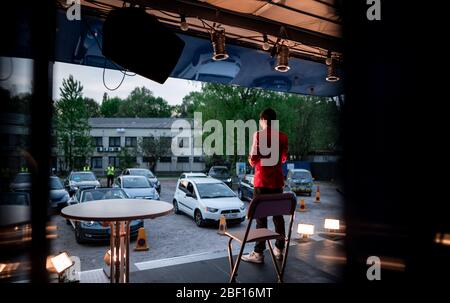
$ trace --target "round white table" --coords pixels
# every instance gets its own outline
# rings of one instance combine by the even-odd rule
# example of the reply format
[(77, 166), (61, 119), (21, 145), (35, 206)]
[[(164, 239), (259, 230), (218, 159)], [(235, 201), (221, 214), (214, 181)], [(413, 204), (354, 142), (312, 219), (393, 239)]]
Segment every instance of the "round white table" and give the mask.
[(129, 262), (130, 220), (151, 219), (172, 213), (173, 209), (173, 205), (169, 203), (155, 200), (133, 199), (109, 199), (89, 202), (85, 202), (65, 207), (61, 211), (61, 215), (68, 219), (83, 221), (95, 221), (108, 222), (110, 225), (110, 247), (111, 251), (110, 274), (110, 279), (111, 283), (125, 283), (129, 282)]

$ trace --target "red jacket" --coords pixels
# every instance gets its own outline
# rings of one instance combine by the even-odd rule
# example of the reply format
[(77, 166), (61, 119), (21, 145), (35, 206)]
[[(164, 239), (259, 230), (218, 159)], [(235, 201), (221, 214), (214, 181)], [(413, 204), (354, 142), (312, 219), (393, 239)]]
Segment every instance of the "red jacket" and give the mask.
[[(287, 160), (288, 144), (288, 136), (282, 132), (273, 131), (269, 128), (255, 133), (253, 137), (253, 144), (250, 152), (249, 161), (250, 165), (255, 168), (254, 180), (254, 187), (275, 188), (284, 188), (284, 178), (282, 170), (282, 164)], [(267, 146), (270, 148), (273, 136), (278, 136), (279, 140), (278, 157), (274, 166), (268, 166), (262, 165), (261, 160), (265, 158), (269, 158), (271, 154), (265, 156), (260, 153), (260, 138), (261, 134), (267, 134)]]

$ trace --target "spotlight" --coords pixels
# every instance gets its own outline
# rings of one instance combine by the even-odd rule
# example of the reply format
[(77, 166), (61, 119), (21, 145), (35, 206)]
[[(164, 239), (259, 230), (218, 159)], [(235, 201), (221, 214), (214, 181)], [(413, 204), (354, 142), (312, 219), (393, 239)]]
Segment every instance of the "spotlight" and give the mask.
[(186, 18), (184, 14), (180, 15), (181, 22), (180, 23), (180, 29), (183, 31), (188, 31), (189, 27), (188, 23), (186, 22)]
[(274, 69), (280, 72), (287, 72), (290, 68), (288, 64), (289, 54), (289, 50), (288, 46), (284, 45), (282, 45), (278, 47), (277, 56), (277, 63)]
[(329, 51), (328, 56), (325, 62), (327, 66), (327, 73), (326, 80), (329, 82), (335, 82), (340, 80), (340, 77), (336, 74), (335, 65), (335, 61), (332, 57), (330, 52)]
[(64, 279), (62, 279), (63, 275), (68, 268), (72, 267), (72, 266), (76, 263), (72, 261), (67, 252), (63, 252), (53, 257), (50, 257), (50, 260), (52, 267), (51, 269), (55, 271), (58, 275), (58, 281), (63, 283)]
[(297, 229), (298, 234), (302, 235), (302, 238), (307, 238), (312, 235), (314, 234), (314, 225), (309, 224), (305, 224), (299, 223), (298, 226), (298, 231)]
[(267, 34), (263, 34), (264, 43), (263, 44), (262, 49), (266, 51), (268, 51), (270, 49), (270, 45), (268, 39)]
[(226, 60), (229, 57), (225, 49), (225, 31), (223, 30), (214, 30), (211, 35), (212, 44), (214, 53), (212, 59), (216, 61)]
[(324, 228), (328, 230), (339, 230), (340, 226), (339, 220), (333, 219), (325, 219)]

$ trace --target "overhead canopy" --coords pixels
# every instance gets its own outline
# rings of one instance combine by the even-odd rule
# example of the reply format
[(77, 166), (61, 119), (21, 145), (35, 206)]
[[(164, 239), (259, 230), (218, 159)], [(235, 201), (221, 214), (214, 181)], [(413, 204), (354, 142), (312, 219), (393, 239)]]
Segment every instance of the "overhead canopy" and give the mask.
[[(159, 21), (176, 32), (186, 43), (184, 50), (170, 77), (255, 87), (294, 93), (324, 96), (333, 96), (341, 94), (343, 89), (342, 81), (334, 82), (326, 82), (327, 68), (325, 61), (326, 57), (331, 55), (337, 64), (336, 72), (340, 74), (339, 64), (342, 60), (341, 45), (341, 22), (333, 0), (280, 0), (276, 1), (262, 0), (207, 0), (203, 1), (185, 0), (136, 0), (127, 2), (145, 8), (148, 13), (157, 17)], [(116, 0), (82, 0), (82, 21), (67, 21), (65, 0), (60, 0), (56, 49), (56, 60), (66, 62), (100, 67), (117, 68), (117, 66), (104, 59), (100, 48), (102, 39), (102, 24), (111, 9), (123, 7), (124, 2)], [(289, 46), (290, 51), (289, 72), (281, 73), (274, 70), (276, 59), (270, 51), (263, 50), (265, 34), (271, 47), (277, 43)], [(213, 61), (210, 34), (211, 28), (224, 28), (226, 35), (226, 48), (230, 58), (223, 61)], [(180, 31), (181, 15), (185, 16), (189, 27), (189, 31)], [(155, 47), (165, 47), (160, 45), (155, 40)], [(152, 39), (146, 36), (141, 39)]]

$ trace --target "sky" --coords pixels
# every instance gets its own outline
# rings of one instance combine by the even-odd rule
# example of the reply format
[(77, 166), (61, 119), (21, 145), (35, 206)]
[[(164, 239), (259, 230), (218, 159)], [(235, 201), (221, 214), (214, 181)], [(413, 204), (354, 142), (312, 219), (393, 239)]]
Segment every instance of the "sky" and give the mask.
[[(91, 98), (100, 103), (106, 91), (111, 98), (117, 96), (125, 99), (134, 88), (144, 86), (151, 90), (155, 96), (164, 98), (171, 105), (181, 104), (183, 97), (193, 91), (199, 91), (201, 88), (201, 82), (172, 78), (167, 79), (165, 83), (161, 84), (145, 78), (138, 75), (134, 76), (126, 76), (122, 84), (117, 90), (110, 91), (103, 85), (103, 68), (96, 68), (73, 64), (59, 63), (54, 63), (53, 94), (53, 99), (59, 99), (59, 89), (62, 85), (63, 78), (67, 78), (72, 74), (75, 79), (81, 82), (83, 89), (83, 96)], [(2, 69), (2, 73), (0, 79), (8, 78), (8, 80), (0, 82), (1, 86), (6, 87), (15, 93), (31, 92), (31, 78), (32, 64), (31, 60), (25, 59), (10, 59), (0, 58)], [(123, 75), (120, 71), (105, 69), (105, 82), (108, 87), (113, 88), (117, 87), (121, 80)]]
[[(183, 97), (193, 91), (198, 91), (202, 88), (200, 82), (190, 81), (181, 79), (169, 78), (163, 85), (138, 75), (132, 76), (126, 76), (123, 82), (117, 90), (110, 91), (103, 85), (103, 68), (96, 68), (73, 64), (59, 63), (54, 64), (54, 87), (53, 95), (55, 99), (59, 96), (59, 88), (62, 84), (63, 79), (72, 74), (74, 78), (82, 83), (83, 87), (83, 96), (92, 98), (98, 102), (101, 102), (104, 92), (107, 92), (110, 97), (118, 96), (125, 99), (133, 89), (138, 86), (144, 86), (151, 90), (155, 96), (164, 98), (171, 105), (181, 104)], [(123, 75), (120, 71), (105, 69), (105, 83), (109, 88), (113, 88), (117, 87), (122, 79)]]

